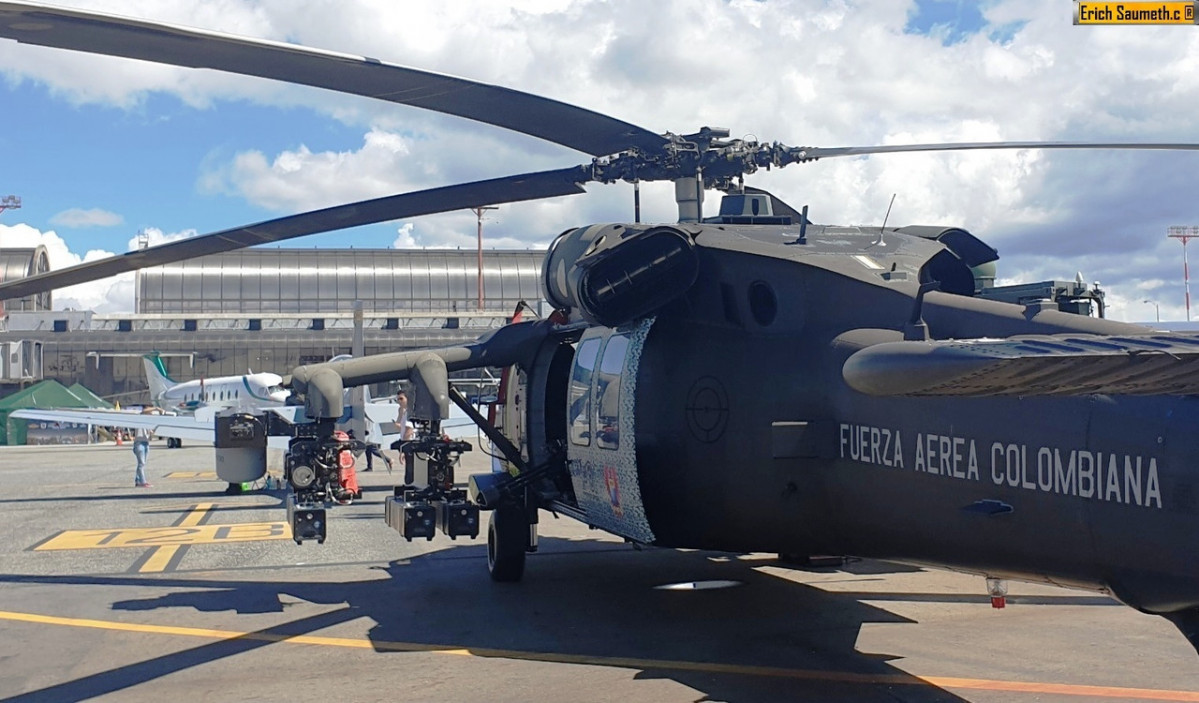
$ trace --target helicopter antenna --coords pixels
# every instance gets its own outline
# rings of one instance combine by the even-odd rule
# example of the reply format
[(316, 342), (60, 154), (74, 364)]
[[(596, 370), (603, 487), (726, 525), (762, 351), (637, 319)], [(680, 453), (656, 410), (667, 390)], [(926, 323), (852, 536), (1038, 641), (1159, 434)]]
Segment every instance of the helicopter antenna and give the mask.
[(882, 224), (880, 227), (879, 238), (870, 246), (887, 246), (884, 240), (885, 228), (897, 194), (893, 194), (888, 207)]
[(926, 293), (940, 289), (941, 281), (931, 281), (920, 285), (914, 301), (912, 313), (903, 330), (905, 341), (926, 341), (930, 339), (928, 327), (922, 316), (922, 308)]
[(635, 178), (633, 182), (634, 192), (634, 223), (641, 223), (641, 202), (639, 180)]

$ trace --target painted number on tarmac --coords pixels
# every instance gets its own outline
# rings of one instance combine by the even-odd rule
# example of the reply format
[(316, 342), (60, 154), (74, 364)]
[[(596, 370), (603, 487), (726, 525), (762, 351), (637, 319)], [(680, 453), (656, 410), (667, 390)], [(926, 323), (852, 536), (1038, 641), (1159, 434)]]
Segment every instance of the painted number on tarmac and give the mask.
[(210, 525), (179, 527), (142, 528), (99, 530), (77, 530), (65, 531), (36, 547), (35, 551), (133, 547), (148, 547), (291, 539), (291, 529), (285, 522), (266, 522), (225, 525)]

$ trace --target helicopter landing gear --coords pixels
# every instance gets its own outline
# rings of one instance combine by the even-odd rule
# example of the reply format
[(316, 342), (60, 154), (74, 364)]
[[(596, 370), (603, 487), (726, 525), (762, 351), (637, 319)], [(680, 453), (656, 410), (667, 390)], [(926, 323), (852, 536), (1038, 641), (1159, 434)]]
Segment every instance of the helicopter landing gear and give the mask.
[(531, 526), (523, 508), (517, 505), (501, 504), (492, 512), (488, 533), (488, 567), (491, 578), (497, 582), (516, 582), (522, 579), (528, 549), (530, 545)]

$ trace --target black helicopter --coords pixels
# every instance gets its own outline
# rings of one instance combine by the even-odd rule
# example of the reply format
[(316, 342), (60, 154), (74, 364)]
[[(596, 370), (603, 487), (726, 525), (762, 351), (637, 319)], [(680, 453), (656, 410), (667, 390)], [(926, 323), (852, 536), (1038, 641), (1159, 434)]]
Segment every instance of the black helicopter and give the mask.
[[(859, 228), (818, 225), (771, 194), (741, 184), (755, 170), (840, 156), (913, 151), (1030, 148), (1198, 149), (1199, 145), (1016, 142), (825, 148), (729, 139), (727, 129), (661, 135), (603, 115), (533, 95), (348, 55), (31, 3), (0, 2), (0, 36), (22, 42), (260, 76), (412, 105), (523, 132), (594, 156), (589, 164), (373, 199), (214, 233), (1, 284), (0, 297), (13, 298), (149, 266), (357, 225), (480, 206), (581, 193), (586, 182), (673, 180), (680, 222), (596, 224), (565, 231), (551, 245), (543, 265), (544, 293), (557, 312), (545, 319), (516, 322), (469, 344), (297, 367), (290, 380), (317, 432), (295, 440), (287, 462), (298, 502), (318, 500), (344, 446), (332, 434), (346, 387), (409, 377), (422, 432), (408, 450), (420, 467), (414, 482), (388, 503), (389, 518), (406, 537), (431, 536), (430, 507), (451, 536), (478, 534), (478, 509), (490, 510), (489, 567), (496, 581), (520, 580), (528, 551), (535, 551), (538, 512), (548, 508), (635, 542), (660, 546), (794, 555), (850, 554), (1100, 590), (1141, 611), (1167, 616), (1199, 649), (1199, 558), (1191, 541), (1199, 529), (1198, 439), (1199, 338), (1063, 312), (1042, 304), (1018, 305), (976, 297), (975, 271), (998, 258), (995, 249), (956, 227)], [(472, 477), (469, 498), (453, 487), (452, 459), (466, 448), (439, 435), (450, 401), (466, 409), (503, 454), (508, 471)], [(449, 372), (486, 366), (505, 368), (498, 413), (482, 418), (447, 381)], [(704, 188), (729, 192), (715, 216), (703, 216)]]

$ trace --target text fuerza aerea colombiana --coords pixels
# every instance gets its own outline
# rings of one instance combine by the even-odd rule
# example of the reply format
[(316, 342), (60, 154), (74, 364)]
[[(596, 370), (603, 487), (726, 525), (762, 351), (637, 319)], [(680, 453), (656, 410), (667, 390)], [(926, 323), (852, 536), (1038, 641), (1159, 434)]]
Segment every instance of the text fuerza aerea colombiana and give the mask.
[(839, 423), (839, 458), (891, 468), (916, 471), (962, 480), (989, 481), (996, 485), (1094, 500), (1161, 509), (1162, 499), (1157, 457), (1069, 447), (1040, 446), (921, 432), (907, 433), (897, 429), (847, 423)]

